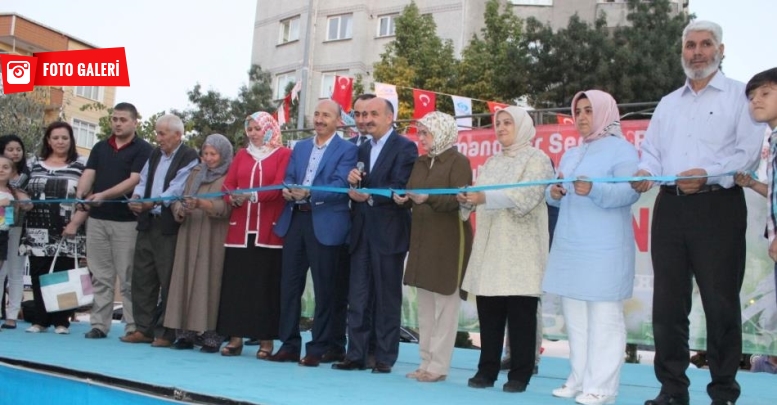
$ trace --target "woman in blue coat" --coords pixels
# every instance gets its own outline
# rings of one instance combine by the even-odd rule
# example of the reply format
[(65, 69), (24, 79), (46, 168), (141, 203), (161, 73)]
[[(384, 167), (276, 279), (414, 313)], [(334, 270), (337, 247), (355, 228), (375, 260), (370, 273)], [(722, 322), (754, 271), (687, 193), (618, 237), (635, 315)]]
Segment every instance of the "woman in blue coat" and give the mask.
[(626, 338), (623, 304), (632, 295), (635, 266), (635, 248), (630, 207), (640, 197), (628, 183), (589, 182), (589, 178), (630, 176), (637, 170), (638, 156), (634, 146), (624, 139), (620, 129), (619, 114), (615, 100), (607, 93), (595, 89), (577, 93), (572, 102), (575, 125), (581, 137), (581, 145), (568, 150), (563, 157), (558, 168), (558, 178), (577, 179), (571, 183), (555, 184), (546, 188), (546, 202), (560, 208), (558, 221), (543, 283), (543, 291), (560, 295), (570, 348), (571, 372), (564, 385), (552, 391), (555, 397), (575, 398), (577, 403), (589, 405), (614, 403), (618, 390), (620, 369), (623, 363)]

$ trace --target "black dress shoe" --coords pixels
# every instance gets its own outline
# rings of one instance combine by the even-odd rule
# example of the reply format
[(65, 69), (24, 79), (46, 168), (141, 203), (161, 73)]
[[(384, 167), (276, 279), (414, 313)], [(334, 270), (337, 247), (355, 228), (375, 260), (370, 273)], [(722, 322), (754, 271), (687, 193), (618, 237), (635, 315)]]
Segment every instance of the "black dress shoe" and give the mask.
[(329, 350), (322, 355), (320, 359), (320, 363), (326, 363), (341, 362), (345, 360), (345, 352), (341, 350)]
[(215, 353), (219, 351), (219, 347), (218, 346), (214, 346), (203, 344), (199, 350), (200, 352), (207, 353)]
[(372, 373), (378, 373), (387, 374), (391, 372), (392, 368), (391, 366), (384, 363), (378, 362), (372, 370)]
[(194, 348), (194, 344), (191, 340), (183, 338), (178, 338), (180, 339), (176, 339), (172, 346), (173, 349), (182, 350), (189, 350)]
[(649, 400), (644, 403), (644, 405), (689, 405), (689, 396), (674, 396), (662, 393), (658, 395), (655, 399)]
[(348, 371), (353, 370), (366, 370), (365, 365), (359, 362), (353, 361), (346, 358), (343, 362), (338, 362), (332, 364), (331, 368), (337, 370), (346, 370)]
[(10, 325), (6, 323), (2, 323), (4, 324), (0, 325), (0, 328), (5, 329), (15, 329), (18, 327), (15, 325)]
[(106, 338), (107, 336), (104, 332), (96, 328), (92, 328), (90, 331), (85, 334), (85, 338), (90, 339), (95, 339)]
[(726, 400), (724, 400), (717, 399), (712, 401), (711, 405), (735, 405), (735, 402)]
[(317, 367), (319, 366), (321, 362), (321, 358), (317, 356), (309, 355), (306, 356), (299, 360), (299, 366), (313, 367)]
[(266, 358), (266, 360), (276, 362), (299, 362), (300, 358), (299, 354), (296, 354), (286, 350), (279, 350), (277, 353)]
[(494, 381), (477, 375), (468, 380), (468, 386), (474, 388), (488, 388), (494, 386)]
[(507, 382), (503, 385), (503, 391), (505, 392), (516, 393), (523, 392), (526, 390), (527, 384), (521, 381), (516, 380), (512, 380)]

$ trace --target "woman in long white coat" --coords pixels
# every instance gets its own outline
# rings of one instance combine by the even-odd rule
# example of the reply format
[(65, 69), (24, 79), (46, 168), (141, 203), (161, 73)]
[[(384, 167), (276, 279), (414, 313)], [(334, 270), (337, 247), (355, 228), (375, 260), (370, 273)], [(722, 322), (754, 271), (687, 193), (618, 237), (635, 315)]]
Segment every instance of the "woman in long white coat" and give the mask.
[[(481, 351), (477, 374), (467, 382), (469, 386), (475, 388), (492, 387), (499, 373), (502, 344), (506, 321), (508, 326), (511, 363), (507, 381), (502, 390), (509, 392), (524, 392), (534, 370), (537, 321), (536, 313), (549, 246), (548, 220), (543, 184), (505, 189), (463, 193), (457, 195), (464, 219), (473, 211), (477, 212), (476, 233), (467, 272), (461, 289), (475, 295), (481, 334)], [(494, 118), (496, 134), (502, 150), (487, 161), (481, 170), (476, 182), (477, 186), (526, 182), (549, 179), (554, 177), (550, 159), (540, 150), (531, 145), (535, 132), (532, 119), (522, 108), (511, 106), (497, 112)]]

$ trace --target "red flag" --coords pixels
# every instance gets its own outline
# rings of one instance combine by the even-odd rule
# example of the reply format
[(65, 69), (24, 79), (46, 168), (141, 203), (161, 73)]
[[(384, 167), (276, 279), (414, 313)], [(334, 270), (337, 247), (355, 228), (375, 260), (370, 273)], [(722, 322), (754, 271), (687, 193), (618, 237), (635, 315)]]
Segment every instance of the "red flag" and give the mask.
[(557, 124), (564, 125), (568, 124), (569, 125), (574, 125), (574, 118), (570, 115), (563, 114), (559, 113), (556, 113)]
[(413, 89), (414, 101), (414, 111), (413, 118), (417, 120), (421, 118), (430, 112), (435, 111), (436, 107), (436, 95), (434, 92), (416, 89)]
[(491, 114), (495, 114), (498, 111), (509, 106), (510, 105), (496, 102), (488, 101), (487, 104), (489, 108)]
[(290, 110), (292, 94), (287, 94), (282, 103), (274, 113), (272, 114), (280, 126), (282, 126), (287, 123), (290, 117)]
[(351, 112), (352, 96), (353, 78), (342, 76), (335, 76), (335, 79), (331, 99), (339, 104), (346, 113)]

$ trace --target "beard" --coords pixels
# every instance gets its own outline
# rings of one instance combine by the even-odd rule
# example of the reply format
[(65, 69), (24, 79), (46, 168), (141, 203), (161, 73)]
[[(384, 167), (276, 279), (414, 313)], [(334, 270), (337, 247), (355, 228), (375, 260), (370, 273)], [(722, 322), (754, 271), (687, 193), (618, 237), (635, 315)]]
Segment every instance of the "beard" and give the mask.
[(688, 79), (693, 80), (700, 80), (706, 78), (710, 76), (718, 70), (722, 60), (723, 54), (718, 50), (713, 58), (706, 66), (699, 68), (694, 69), (681, 55), (681, 61), (684, 72)]

